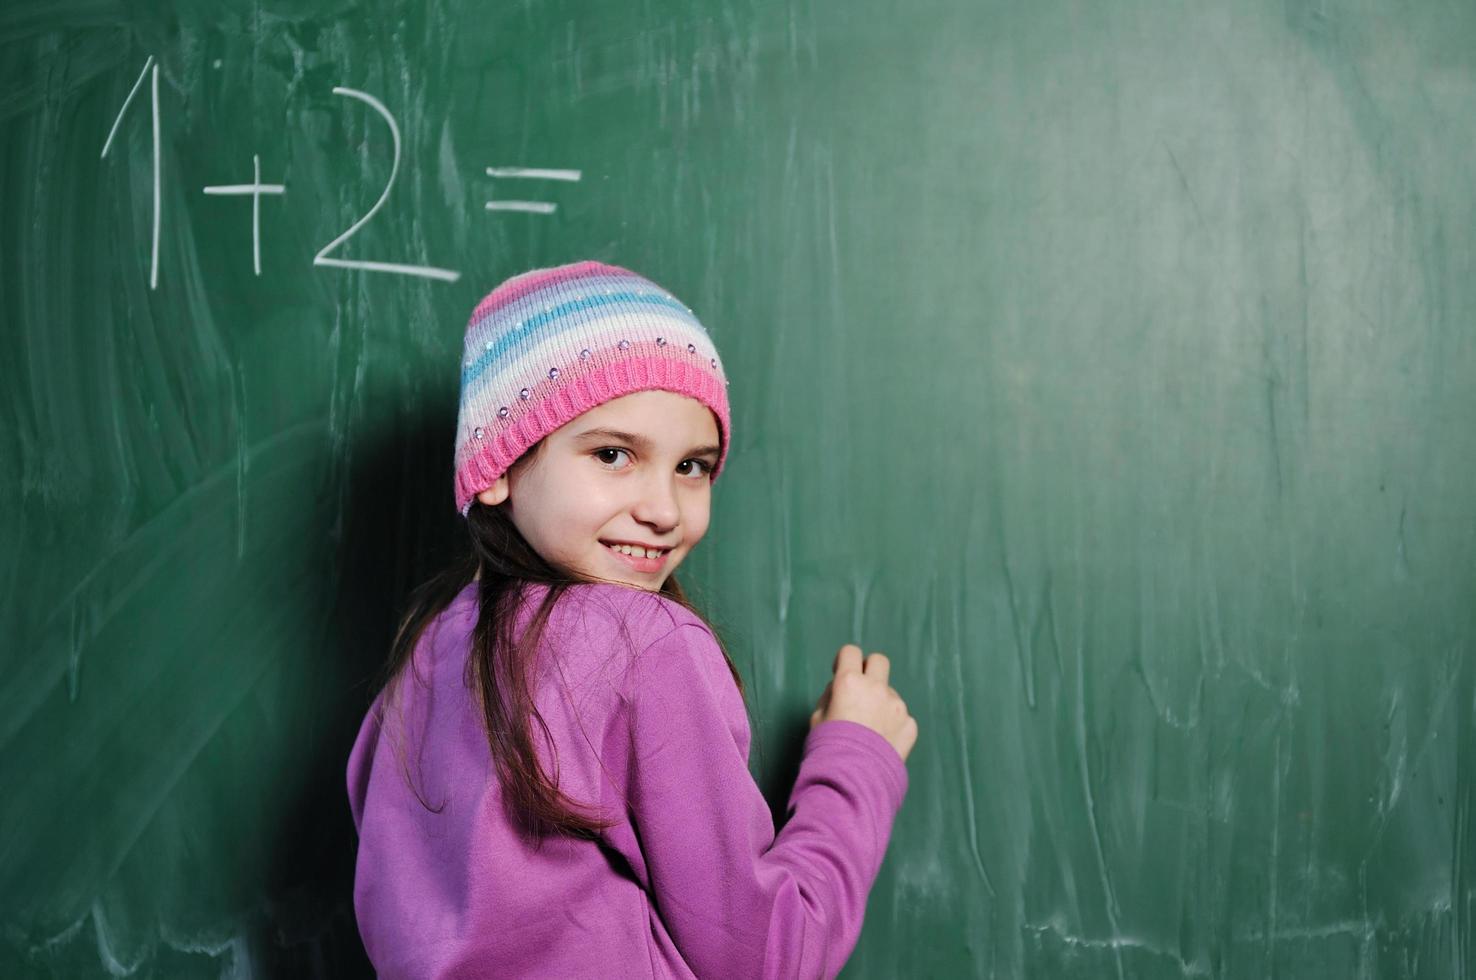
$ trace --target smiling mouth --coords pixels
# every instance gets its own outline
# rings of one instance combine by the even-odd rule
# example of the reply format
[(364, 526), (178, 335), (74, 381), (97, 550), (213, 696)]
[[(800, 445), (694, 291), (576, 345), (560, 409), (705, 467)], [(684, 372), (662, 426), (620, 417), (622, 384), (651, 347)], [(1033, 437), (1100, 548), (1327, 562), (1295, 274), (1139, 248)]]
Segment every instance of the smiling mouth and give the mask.
[(602, 546), (617, 559), (638, 571), (647, 572), (655, 572), (660, 570), (672, 550), (668, 549), (653, 558), (639, 557), (622, 552), (608, 544), (601, 542)]

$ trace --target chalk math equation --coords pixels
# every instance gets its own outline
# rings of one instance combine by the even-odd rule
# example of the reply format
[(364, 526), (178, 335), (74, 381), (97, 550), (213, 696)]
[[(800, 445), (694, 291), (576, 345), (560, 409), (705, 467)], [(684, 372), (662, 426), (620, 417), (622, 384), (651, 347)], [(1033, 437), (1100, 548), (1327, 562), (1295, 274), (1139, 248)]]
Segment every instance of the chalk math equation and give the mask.
[[(313, 258), (313, 265), (421, 277), (455, 283), (461, 272), (439, 267), (338, 257), (332, 254), (364, 227), (387, 202), (398, 174), (401, 156), (401, 139), (397, 121), (383, 103), (369, 93), (337, 85), (332, 93), (363, 102), (377, 112), (391, 130), (393, 158), (389, 177), (376, 203), (344, 231), (321, 248)], [(101, 158), (106, 158), (123, 119), (145, 81), (150, 80), (152, 111), (153, 205), (150, 288), (157, 289), (159, 244), (161, 223), (160, 120), (158, 65), (151, 54), (116, 116), (102, 148)], [(253, 272), (260, 277), (260, 210), (262, 196), (285, 196), (285, 184), (262, 184), (259, 155), (253, 154), (252, 183), (209, 185), (202, 188), (203, 194), (219, 196), (250, 196), (252, 203)], [(578, 182), (583, 174), (578, 170), (502, 166), (485, 168), (492, 179), (527, 179)], [(557, 205), (548, 202), (523, 200), (489, 200), (484, 204), (488, 211), (512, 211), (539, 214), (554, 214)]]

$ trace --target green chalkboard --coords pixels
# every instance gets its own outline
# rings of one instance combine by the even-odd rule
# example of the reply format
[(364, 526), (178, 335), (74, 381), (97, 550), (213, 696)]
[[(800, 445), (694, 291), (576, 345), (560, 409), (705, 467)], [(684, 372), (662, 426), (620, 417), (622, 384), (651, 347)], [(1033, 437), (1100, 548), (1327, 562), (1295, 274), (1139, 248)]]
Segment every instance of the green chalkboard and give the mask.
[(735, 439), (708, 535), (681, 575), (728, 640), (752, 697), (755, 776), (780, 808), (810, 712), (842, 642), (884, 651), (920, 731), (907, 798), (845, 977), (1449, 978), (1476, 976), (1476, 170), (1476, 6), (1367, 2), (674, 2), (135, 4), (7, 0), (0, 19), (0, 976), (336, 977), (368, 974), (350, 906), (354, 839), (342, 778), (347, 754), (406, 593), (460, 546), (450, 474), (462, 329), (475, 300), (508, 274), (587, 257), (622, 264), (671, 288), (707, 323), (731, 379)]

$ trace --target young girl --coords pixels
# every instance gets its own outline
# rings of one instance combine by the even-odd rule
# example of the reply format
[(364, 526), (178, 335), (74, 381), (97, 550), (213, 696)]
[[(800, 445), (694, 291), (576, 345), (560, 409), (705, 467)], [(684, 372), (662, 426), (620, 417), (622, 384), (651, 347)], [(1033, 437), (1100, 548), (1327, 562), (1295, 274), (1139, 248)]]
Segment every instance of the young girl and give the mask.
[(672, 575), (708, 529), (711, 488), (731, 444), (727, 381), (708, 335), (689, 309), (659, 286), (618, 266), (584, 262), (516, 275), (476, 307), (466, 334), (456, 448), (455, 498), (471, 534), (469, 557), (417, 591), (395, 641), (385, 685), (370, 707), (348, 762), (348, 792), (359, 841), (353, 901), (365, 949), (381, 977), (715, 978), (834, 977), (856, 945), (866, 903), (909, 781), (904, 763), (918, 730), (888, 678), (888, 658), (845, 645), (815, 711), (781, 834), (748, 769), (749, 731), (741, 678), (723, 647)]

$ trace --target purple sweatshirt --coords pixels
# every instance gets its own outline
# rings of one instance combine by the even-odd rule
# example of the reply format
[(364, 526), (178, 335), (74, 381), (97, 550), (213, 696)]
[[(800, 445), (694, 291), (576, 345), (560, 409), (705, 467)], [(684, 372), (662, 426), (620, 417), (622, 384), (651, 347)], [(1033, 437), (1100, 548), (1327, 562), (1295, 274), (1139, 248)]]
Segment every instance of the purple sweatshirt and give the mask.
[[(354, 892), (356, 918), (369, 957), (383, 978), (703, 978), (836, 977), (857, 942), (867, 900), (908, 785), (907, 768), (884, 737), (857, 722), (827, 721), (810, 730), (782, 832), (776, 838), (771, 813), (748, 768), (750, 730), (741, 696), (713, 635), (696, 615), (658, 593), (612, 584), (581, 584), (566, 593), (548, 619), (534, 692), (557, 756), (557, 782), (565, 796), (619, 822), (597, 842), (547, 836), (540, 852), (522, 838), (504, 814), (479, 702), (464, 681), (478, 583), (472, 582), (425, 631), (413, 657), (419, 678), (406, 674), (383, 730), (376, 720), (383, 692), (370, 709), (349, 758), (347, 786), (359, 842)], [(534, 584), (517, 614), (519, 636), (547, 587)], [(556, 772), (536, 721), (532, 730), (546, 772)], [(407, 769), (436, 813), (426, 809), (406, 784)], [(396, 735), (408, 745), (401, 761)]]

